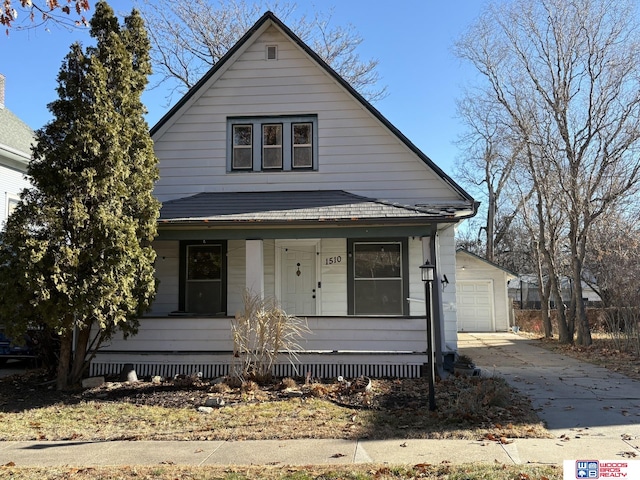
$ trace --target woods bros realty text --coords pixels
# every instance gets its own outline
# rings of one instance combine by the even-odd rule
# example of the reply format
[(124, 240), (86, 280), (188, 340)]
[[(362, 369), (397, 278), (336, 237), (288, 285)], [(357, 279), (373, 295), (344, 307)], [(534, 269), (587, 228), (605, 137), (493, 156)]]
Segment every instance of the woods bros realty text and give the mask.
[(640, 461), (590, 460), (565, 460), (563, 464), (564, 480), (583, 479), (623, 478), (632, 479), (640, 479)]

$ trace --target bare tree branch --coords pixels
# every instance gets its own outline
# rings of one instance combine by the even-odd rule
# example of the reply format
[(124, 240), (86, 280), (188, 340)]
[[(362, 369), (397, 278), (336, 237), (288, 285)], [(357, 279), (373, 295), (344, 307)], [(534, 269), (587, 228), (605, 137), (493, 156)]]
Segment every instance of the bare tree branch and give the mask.
[[(575, 288), (570, 310), (574, 311), (579, 343), (586, 345), (592, 343), (582, 300), (582, 279), (588, 238), (593, 225), (600, 217), (613, 211), (640, 188), (640, 82), (637, 72), (640, 62), (640, 39), (635, 3), (629, 0), (517, 0), (512, 2), (493, 3), (457, 44), (456, 49), (460, 57), (471, 62), (483, 76), (487, 86), (482, 91), (493, 99), (510, 119), (509, 137), (518, 137), (527, 147), (529, 161), (524, 165), (536, 187), (538, 214), (539, 228), (547, 227), (561, 214), (562, 221), (557, 231), (570, 256), (570, 272)], [(556, 251), (547, 243), (548, 254), (545, 260), (550, 277), (558, 277)], [(542, 246), (551, 239), (546, 229), (538, 235)]]
[(180, 3), (170, 0), (144, 0), (142, 12), (149, 30), (153, 46), (152, 59), (161, 77), (159, 83), (168, 82), (173, 85), (168, 101), (174, 93), (183, 94), (197, 82), (208, 70), (220, 60), (265, 11), (271, 10), (280, 18), (341, 76), (369, 101), (378, 101), (386, 96), (386, 87), (379, 87), (380, 78), (376, 70), (379, 61), (372, 59), (364, 62), (355, 51), (363, 40), (355, 31), (353, 26), (331, 26), (332, 11), (325, 14), (317, 13), (312, 19), (305, 16), (294, 18), (296, 4), (263, 1), (251, 2), (243, 0), (225, 0), (215, 3), (205, 0), (192, 0)]

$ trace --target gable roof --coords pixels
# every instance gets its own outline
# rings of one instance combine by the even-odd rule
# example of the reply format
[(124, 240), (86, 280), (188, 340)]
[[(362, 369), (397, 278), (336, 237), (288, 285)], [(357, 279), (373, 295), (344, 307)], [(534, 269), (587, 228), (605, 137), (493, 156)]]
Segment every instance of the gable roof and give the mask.
[(152, 137), (170, 124), (172, 120), (198, 96), (202, 90), (214, 76), (228, 67), (238, 53), (262, 31), (270, 25), (274, 26), (300, 48), (321, 68), (394, 135), (411, 151), (442, 179), (454, 192), (472, 204), (473, 212), (471, 216), (475, 215), (479, 204), (473, 198), (403, 134), (344, 79), (324, 61), (321, 57), (270, 11), (267, 11), (218, 62), (170, 109), (150, 130)]
[(244, 192), (218, 192), (200, 193), (192, 196), (164, 202), (161, 209), (159, 220), (160, 224), (194, 224), (212, 222), (219, 224), (257, 223), (284, 224), (311, 222), (344, 223), (354, 224), (360, 222), (370, 223), (384, 220), (385, 223), (406, 223), (416, 222), (424, 223), (425, 218), (431, 222), (442, 221), (451, 221), (464, 208), (419, 208), (411, 206), (395, 204), (365, 197), (338, 190), (318, 191)]
[(510, 276), (517, 277), (519, 275), (487, 259), (469, 251), (463, 248), (456, 248), (456, 254), (460, 253), (468, 255), (473, 258), (480, 261), (485, 263), (490, 266), (498, 269), (508, 274)]
[(5, 107), (0, 109), (0, 157), (8, 158), (22, 167), (27, 165), (31, 157), (31, 145), (34, 141), (34, 133), (31, 128), (8, 109)]

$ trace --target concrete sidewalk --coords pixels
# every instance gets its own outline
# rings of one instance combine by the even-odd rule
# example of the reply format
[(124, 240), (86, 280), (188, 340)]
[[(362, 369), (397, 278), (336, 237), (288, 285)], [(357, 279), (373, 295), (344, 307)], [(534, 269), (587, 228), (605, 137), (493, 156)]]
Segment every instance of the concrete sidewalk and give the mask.
[(583, 436), (615, 439), (625, 435), (640, 438), (640, 382), (600, 367), (536, 346), (536, 341), (511, 333), (460, 333), (458, 340), (459, 351), (470, 356), (482, 370), (483, 375), (498, 375), (504, 377), (509, 384), (530, 398), (540, 417), (552, 433), (558, 436), (579, 433)]
[(484, 375), (502, 375), (512, 385), (530, 398), (553, 435), (553, 439), (517, 439), (507, 444), (489, 441), (396, 439), (388, 440), (342, 440), (200, 441), (178, 442), (150, 441), (77, 442), (0, 442), (0, 466), (12, 462), (19, 466), (55, 466), (156, 465), (161, 463), (184, 465), (292, 465), (373, 463), (406, 464), (450, 462), (454, 464), (468, 463), (541, 464), (562, 465), (562, 460), (579, 459), (640, 459), (640, 382), (535, 346), (534, 342), (511, 333), (471, 334), (459, 334), (459, 351), (471, 356), (482, 369)]
[(17, 466), (85, 466), (174, 464), (185, 465), (312, 465), (330, 464), (339, 465), (361, 463), (390, 464), (449, 463), (551, 464), (561, 465), (564, 459), (609, 459), (640, 458), (639, 439), (631, 440), (589, 437), (587, 441), (556, 439), (517, 439), (507, 445), (486, 441), (448, 440), (319, 440), (308, 439), (281, 441), (277, 440), (257, 441), (199, 441), (177, 442), (152, 441), (76, 442), (0, 442), (0, 466), (12, 462)]

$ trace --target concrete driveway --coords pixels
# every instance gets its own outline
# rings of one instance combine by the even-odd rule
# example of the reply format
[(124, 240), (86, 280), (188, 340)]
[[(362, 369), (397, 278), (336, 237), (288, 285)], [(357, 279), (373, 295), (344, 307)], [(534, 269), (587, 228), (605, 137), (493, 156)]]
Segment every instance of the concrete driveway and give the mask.
[(459, 352), (470, 356), (481, 369), (483, 375), (498, 375), (504, 377), (508, 383), (530, 398), (540, 417), (546, 424), (549, 430), (560, 437), (564, 435), (574, 439), (583, 436), (594, 436), (619, 439), (627, 437), (640, 442), (640, 382), (600, 367), (549, 351), (536, 345), (536, 341), (511, 333), (458, 333)]

